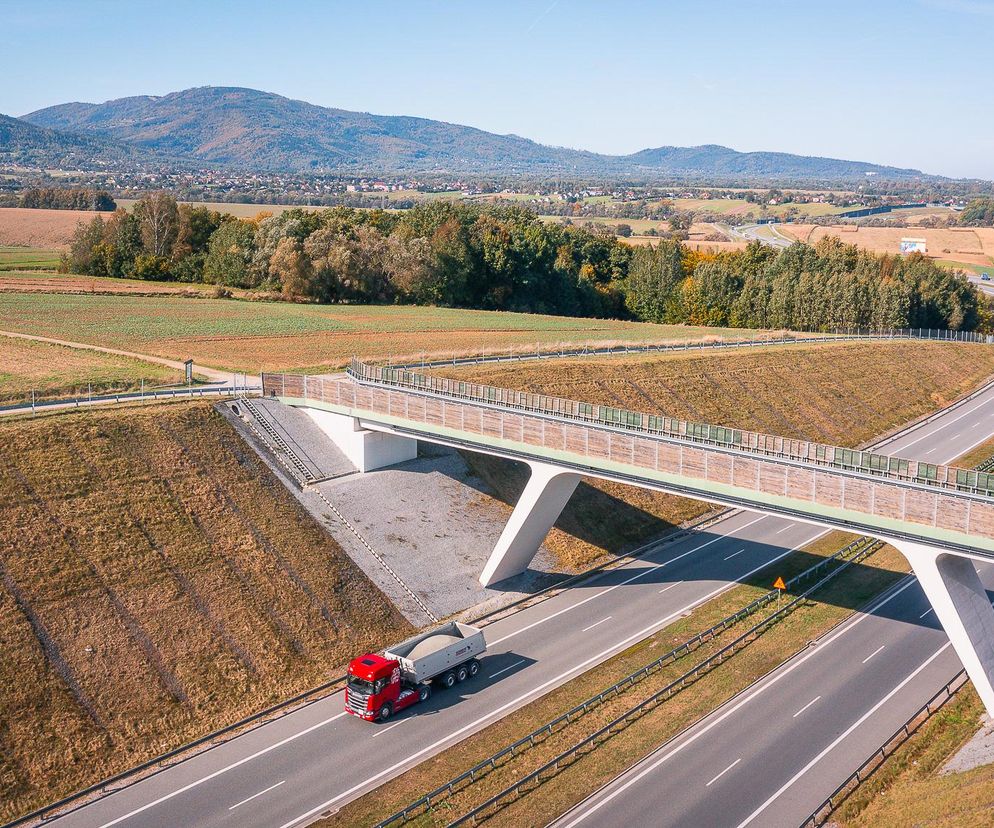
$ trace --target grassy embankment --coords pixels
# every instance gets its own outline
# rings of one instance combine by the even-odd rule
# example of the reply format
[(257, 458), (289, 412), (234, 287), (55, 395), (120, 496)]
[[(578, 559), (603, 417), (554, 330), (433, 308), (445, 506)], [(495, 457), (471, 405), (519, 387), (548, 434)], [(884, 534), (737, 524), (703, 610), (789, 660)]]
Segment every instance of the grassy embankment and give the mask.
[(408, 634), (410, 627), (208, 403), (179, 403), (151, 410), (64, 414), (58, 417), (0, 423), (0, 702), (0, 822), (11, 818), (328, 679), (356, 652), (376, 648)]
[(550, 348), (562, 343), (665, 341), (725, 336), (740, 338), (755, 336), (756, 331), (650, 324), (622, 321), (413, 306), (308, 305), (152, 296), (71, 296), (54, 293), (0, 293), (0, 329), (115, 347), (180, 360), (193, 357), (200, 364), (236, 371), (329, 370), (340, 368), (356, 353), (368, 358), (400, 357), (420, 358), (423, 353), (441, 355), (534, 347), (538, 343)]
[[(685, 353), (656, 356), (459, 367), (439, 370), (444, 375), (597, 403), (822, 442), (851, 446), (861, 445), (907, 421), (932, 412), (973, 389), (994, 372), (994, 347), (941, 343), (900, 342), (896, 343), (852, 343), (775, 347), (729, 353)], [(581, 570), (606, 555), (625, 551), (679, 523), (705, 513), (708, 505), (660, 493), (591, 480), (581, 483), (546, 543), (567, 569)], [(507, 503), (514, 503), (525, 480), (525, 469), (487, 456), (466, 454), (471, 466)]]
[(144, 379), (146, 389), (182, 382), (182, 372), (168, 367), (121, 356), (45, 343), (0, 336), (0, 403), (29, 401), (33, 390), (37, 400), (57, 397), (103, 393), (113, 391), (125, 391), (140, 388)]

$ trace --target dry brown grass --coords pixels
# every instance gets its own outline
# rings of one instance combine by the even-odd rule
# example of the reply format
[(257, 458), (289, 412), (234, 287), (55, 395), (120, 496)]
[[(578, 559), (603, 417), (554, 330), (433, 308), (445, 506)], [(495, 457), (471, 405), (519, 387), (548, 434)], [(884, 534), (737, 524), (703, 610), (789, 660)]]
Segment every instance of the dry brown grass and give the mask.
[(832, 822), (843, 828), (903, 828), (908, 825), (956, 828), (960, 826), (991, 826), (994, 822), (991, 806), (994, 801), (994, 764), (985, 765), (963, 773), (939, 775), (942, 765), (977, 731), (983, 712), (983, 706), (972, 685), (968, 683), (950, 703), (927, 723), (832, 815)]
[(182, 381), (182, 373), (164, 366), (115, 355), (77, 349), (46, 343), (0, 336), (0, 402), (29, 400), (33, 390), (37, 399), (102, 392), (109, 390), (128, 390), (139, 388), (143, 379), (149, 388)]
[(0, 647), (0, 819), (6, 820), (334, 676), (351, 655), (403, 637), (411, 628), (210, 405), (183, 403), (149, 410), (71, 414), (49, 419), (4, 423), (0, 428)]
[[(900, 342), (774, 347), (751, 351), (704, 354), (691, 352), (656, 356), (441, 368), (437, 373), (591, 402), (849, 446), (861, 445), (913, 419), (936, 410), (982, 384), (994, 371), (994, 349), (983, 346), (937, 343)], [(588, 480), (578, 488), (546, 543), (565, 569), (579, 571), (607, 555), (626, 551), (711, 508), (707, 504), (617, 484)], [(471, 466), (506, 503), (515, 503), (525, 480), (525, 471), (511, 464), (481, 455), (465, 455)]]
[(59, 248), (67, 246), (79, 221), (90, 222), (96, 215), (108, 215), (89, 211), (16, 208), (0, 208), (0, 245), (12, 245), (45, 248)]

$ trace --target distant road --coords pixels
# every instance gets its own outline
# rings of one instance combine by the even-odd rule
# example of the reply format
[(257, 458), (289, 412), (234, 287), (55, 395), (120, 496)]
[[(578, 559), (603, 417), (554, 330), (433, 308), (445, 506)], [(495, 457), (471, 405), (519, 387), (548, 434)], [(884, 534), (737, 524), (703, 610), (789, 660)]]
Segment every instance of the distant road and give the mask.
[(786, 248), (797, 241), (784, 235), (772, 224), (755, 224), (736, 226), (721, 224), (720, 228), (734, 240), (747, 241), (758, 241), (766, 245), (779, 248)]

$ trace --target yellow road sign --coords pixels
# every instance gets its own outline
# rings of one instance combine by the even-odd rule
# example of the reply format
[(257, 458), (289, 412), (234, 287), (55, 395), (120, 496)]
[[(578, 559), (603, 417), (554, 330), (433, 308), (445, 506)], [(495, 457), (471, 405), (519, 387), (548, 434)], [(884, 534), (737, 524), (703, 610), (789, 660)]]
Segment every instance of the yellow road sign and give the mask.
[(777, 578), (773, 586), (779, 590), (784, 590), (787, 588), (782, 576)]

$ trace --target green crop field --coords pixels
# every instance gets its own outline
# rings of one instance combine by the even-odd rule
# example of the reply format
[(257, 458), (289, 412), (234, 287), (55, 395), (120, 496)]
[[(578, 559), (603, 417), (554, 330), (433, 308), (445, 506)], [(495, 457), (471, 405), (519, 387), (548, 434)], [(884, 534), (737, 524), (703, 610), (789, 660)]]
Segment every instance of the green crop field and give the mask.
[(373, 358), (396, 356), (446, 355), (564, 343), (666, 341), (722, 336), (751, 337), (755, 331), (660, 325), (624, 321), (411, 306), (307, 305), (166, 296), (143, 296), (0, 292), (0, 329), (121, 348), (173, 359), (193, 358), (205, 365), (236, 371), (327, 369), (343, 366), (353, 354)]
[(0, 273), (11, 271), (53, 270), (59, 265), (60, 253), (56, 250), (11, 246), (0, 246)]

